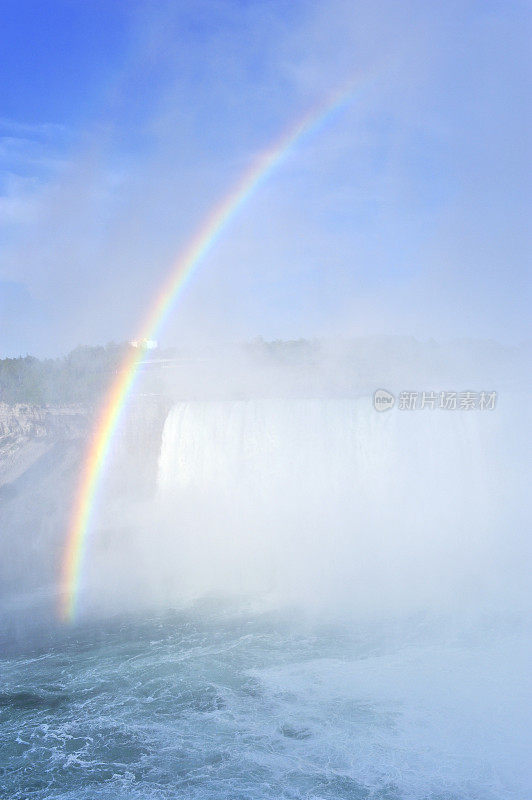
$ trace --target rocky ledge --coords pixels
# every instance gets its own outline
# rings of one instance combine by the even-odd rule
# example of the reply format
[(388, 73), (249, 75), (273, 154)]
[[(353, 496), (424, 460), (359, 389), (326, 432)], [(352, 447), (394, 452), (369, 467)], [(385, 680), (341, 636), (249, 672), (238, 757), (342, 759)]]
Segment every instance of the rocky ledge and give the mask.
[(88, 425), (88, 414), (86, 409), (80, 406), (37, 406), (29, 404), (9, 404), (0, 402), (0, 485), (14, 481), (51, 448), (59, 442), (71, 441), (85, 437)]

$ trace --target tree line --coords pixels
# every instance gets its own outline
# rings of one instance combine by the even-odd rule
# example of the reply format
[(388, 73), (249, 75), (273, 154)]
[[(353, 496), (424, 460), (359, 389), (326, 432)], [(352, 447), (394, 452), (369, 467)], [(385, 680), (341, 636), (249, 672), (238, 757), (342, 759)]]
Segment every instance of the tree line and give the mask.
[(28, 355), (21, 357), (0, 359), (0, 401), (11, 403), (32, 403), (36, 404), (77, 403), (86, 404), (95, 401), (108, 386), (124, 357), (130, 345), (112, 343), (105, 346), (79, 346), (64, 357), (53, 359), (41, 359)]

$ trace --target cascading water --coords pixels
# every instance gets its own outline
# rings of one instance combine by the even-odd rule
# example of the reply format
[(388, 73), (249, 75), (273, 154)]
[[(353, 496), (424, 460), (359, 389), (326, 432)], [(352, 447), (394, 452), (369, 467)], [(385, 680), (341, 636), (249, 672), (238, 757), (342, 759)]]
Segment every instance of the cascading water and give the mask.
[(77, 625), (2, 659), (0, 748), (11, 768), (0, 772), (0, 795), (19, 800), (32, 796), (44, 800), (173, 800), (177, 796), (198, 800), (501, 800), (524, 800), (532, 787), (530, 698), (531, 642), (529, 619), (520, 605), (527, 576), (526, 524), (516, 504), (526, 488), (523, 402), (495, 412), (373, 410), (370, 397), (354, 399), (268, 399), (180, 402), (168, 413), (162, 437), (156, 498), (120, 496), (102, 516), (91, 545), (82, 607), (90, 609)]
[(165, 423), (159, 465), (159, 501), (162, 509), (161, 540), (177, 586), (186, 594), (268, 591), (288, 601), (330, 605), (336, 603), (372, 611), (391, 603), (394, 609), (450, 601), (457, 591), (474, 593), (479, 560), (484, 560), (494, 522), (493, 497), (490, 488), (489, 431), (493, 421), (487, 413), (439, 410), (375, 412), (369, 399), (297, 399), (182, 402), (173, 407)]

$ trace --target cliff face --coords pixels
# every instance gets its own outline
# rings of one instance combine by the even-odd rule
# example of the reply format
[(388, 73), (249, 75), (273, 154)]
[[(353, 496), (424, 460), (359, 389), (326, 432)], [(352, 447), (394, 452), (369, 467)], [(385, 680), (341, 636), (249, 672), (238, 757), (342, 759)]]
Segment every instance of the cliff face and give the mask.
[(89, 425), (88, 413), (84, 408), (63, 406), (40, 406), (0, 403), (0, 598), (55, 584), (72, 497)]
[(86, 410), (80, 407), (60, 406), (37, 406), (26, 404), (14, 404), (0, 403), (0, 487), (15, 481), (43, 456), (59, 443), (71, 442), (84, 438), (87, 432), (88, 422)]
[(79, 421), (86, 415), (84, 410), (77, 406), (37, 406), (29, 404), (11, 404), (0, 402), (0, 441), (4, 441), (7, 437), (26, 436), (44, 437), (53, 433), (57, 434), (74, 433), (79, 429)]
[[(79, 406), (42, 406), (0, 403), (0, 600), (21, 594), (29, 596), (35, 590), (57, 586), (62, 555), (81, 467), (94, 421), (93, 411)], [(168, 408), (167, 401), (149, 398), (141, 398), (130, 404), (114, 437), (112, 452), (101, 489), (102, 512), (111, 507), (111, 524), (106, 513), (102, 513), (103, 532), (97, 534), (104, 540), (112, 535), (111, 526), (120, 515), (121, 510), (140, 498), (150, 499), (155, 489), (162, 429)]]

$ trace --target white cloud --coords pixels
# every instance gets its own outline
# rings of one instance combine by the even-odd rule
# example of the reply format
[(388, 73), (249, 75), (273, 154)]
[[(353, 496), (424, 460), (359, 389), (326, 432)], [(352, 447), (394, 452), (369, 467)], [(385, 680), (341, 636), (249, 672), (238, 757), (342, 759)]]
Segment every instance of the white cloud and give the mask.
[[(505, 160), (508, 194), (515, 181), (505, 150), (505, 131), (494, 110), (505, 105), (481, 71), (466, 68), (477, 58), (472, 42), (488, 47), (494, 38), (481, 11), (452, 4), (445, 8), (423, 3), (285, 3), (281, 1), (257, 4), (211, 3), (146, 5), (137, 18), (128, 68), (115, 77), (105, 113), (74, 147), (75, 137), (53, 125), (0, 124), (5, 135), (0, 154), (25, 164), (24, 178), (6, 178), (2, 209), (21, 229), (8, 243), (8, 278), (24, 280), (45, 306), (55, 309), (55, 323), (34, 338), (46, 348), (66, 349), (78, 343), (132, 338), (145, 309), (187, 237), (261, 149), (329, 91), (359, 73), (362, 86), (346, 109), (301, 143), (246, 206), (197, 273), (179, 309), (167, 326), (167, 338), (194, 337), (207, 329), (212, 336), (313, 334), (355, 319), (369, 328), (383, 325), (414, 329), (448, 315), (452, 301), (439, 302), (430, 288), (430, 275), (438, 273), (439, 253), (469, 219), (481, 237), (484, 223), (474, 209), (482, 175), (483, 203), (491, 190), (491, 147)], [(450, 298), (470, 289), (463, 276), (475, 270), (475, 248), (463, 251), (456, 245), (445, 280)], [(472, 303), (472, 317), (463, 321), (463, 330), (485, 327), (481, 306)], [(484, 299), (492, 303), (501, 280), (493, 273), (484, 288)], [(514, 74), (502, 51), (496, 69)], [(511, 296), (512, 279), (502, 289)], [(475, 152), (475, 136), (484, 137)]]

